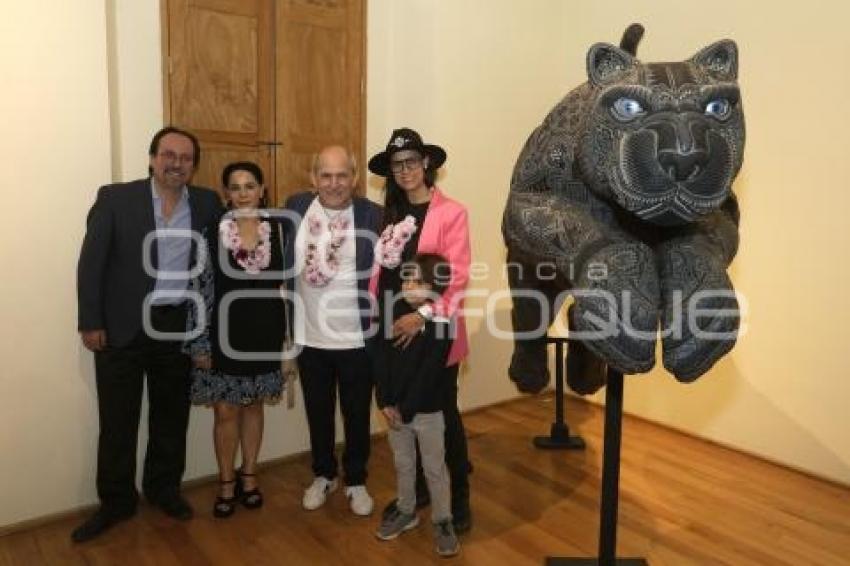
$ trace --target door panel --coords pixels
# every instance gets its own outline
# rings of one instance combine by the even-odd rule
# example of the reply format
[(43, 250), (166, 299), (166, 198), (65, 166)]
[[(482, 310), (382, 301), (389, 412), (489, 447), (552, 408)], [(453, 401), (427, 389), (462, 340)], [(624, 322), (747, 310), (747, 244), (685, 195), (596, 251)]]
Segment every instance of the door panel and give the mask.
[(273, 158), (265, 142), (273, 140), (273, 107), (272, 54), (273, 50), (272, 19), (273, 0), (168, 0), (168, 44), (169, 94), (170, 123), (190, 130), (198, 136), (202, 149), (201, 162), (193, 183), (220, 189), (220, 176), (223, 166), (234, 159), (248, 159), (256, 162), (263, 168), (268, 188), (273, 192), (275, 186)]
[(362, 164), (365, 126), (364, 0), (163, 0), (165, 17), (166, 122), (189, 129), (198, 136), (202, 147), (201, 164), (193, 182), (219, 189), (221, 168), (233, 159), (251, 159), (264, 169), (271, 204), (280, 205), (287, 195), (309, 186), (309, 173), (314, 153), (327, 144), (341, 144), (351, 149)]
[(283, 144), (283, 151), (277, 151), (278, 182), (284, 193), (290, 193), (309, 186), (309, 171), (313, 155), (325, 145), (340, 144), (350, 148), (362, 163), (364, 124), (364, 93), (362, 88), (364, 68), (364, 45), (363, 41), (364, 7), (362, 0), (280, 0), (278, 4), (276, 56), (277, 110), (276, 121), (278, 138)]

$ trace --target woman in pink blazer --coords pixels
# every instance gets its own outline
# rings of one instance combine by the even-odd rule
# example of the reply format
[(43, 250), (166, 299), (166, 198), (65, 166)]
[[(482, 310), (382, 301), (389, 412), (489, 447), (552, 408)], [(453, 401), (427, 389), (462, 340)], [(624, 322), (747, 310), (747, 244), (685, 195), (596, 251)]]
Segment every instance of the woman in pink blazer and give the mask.
[[(396, 235), (379, 245), (383, 258), (376, 256), (376, 266), (370, 282), (370, 291), (377, 297), (381, 314), (385, 298), (399, 293), (401, 286), (400, 267), (419, 253), (437, 254), (445, 258), (450, 265), (449, 283), (442, 295), (430, 304), (400, 318), (392, 324), (391, 331), (396, 343), (403, 347), (433, 316), (452, 319), (455, 332), (454, 341), (448, 355), (444, 377), (447, 383), (442, 409), (445, 422), (445, 457), (451, 480), (452, 512), (455, 531), (462, 534), (471, 528), (468, 475), (470, 470), (465, 432), (457, 404), (457, 381), (459, 364), (468, 352), (468, 342), (463, 314), (463, 295), (468, 281), (471, 258), (467, 210), (462, 204), (446, 196), (434, 183), (437, 169), (445, 162), (446, 154), (440, 146), (424, 144), (419, 134), (408, 127), (393, 131), (385, 150), (372, 157), (368, 165), (370, 172), (386, 177), (383, 227), (386, 235)], [(427, 503), (427, 493), (422, 475), (417, 473), (417, 508)], [(385, 510), (385, 514), (395, 511), (394, 501)]]

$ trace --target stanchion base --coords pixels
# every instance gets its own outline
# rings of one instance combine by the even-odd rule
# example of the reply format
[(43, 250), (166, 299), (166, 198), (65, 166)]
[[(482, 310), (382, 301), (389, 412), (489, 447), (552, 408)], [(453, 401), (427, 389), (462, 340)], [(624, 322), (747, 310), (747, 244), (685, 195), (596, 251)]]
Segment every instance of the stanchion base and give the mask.
[(573, 449), (580, 450), (586, 447), (585, 441), (581, 437), (575, 436), (570, 436), (569, 431), (565, 424), (553, 423), (550, 432), (550, 436), (537, 436), (533, 438), (533, 443), (535, 447), (542, 449)]
[(541, 449), (553, 450), (558, 449), (567, 449), (580, 450), (586, 447), (584, 440), (580, 437), (574, 436), (563, 438), (559, 438), (548, 436), (537, 436), (533, 438), (534, 446)]
[[(574, 558), (546, 557), (545, 566), (601, 566), (597, 558)], [(615, 560), (615, 566), (649, 566), (649, 564), (644, 558), (619, 558)]]

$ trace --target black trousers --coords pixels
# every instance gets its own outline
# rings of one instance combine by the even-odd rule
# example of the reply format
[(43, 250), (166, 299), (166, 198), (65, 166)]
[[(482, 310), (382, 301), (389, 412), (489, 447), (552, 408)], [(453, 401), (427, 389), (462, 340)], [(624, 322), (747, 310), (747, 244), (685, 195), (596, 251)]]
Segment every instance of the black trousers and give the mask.
[(364, 485), (367, 475), (367, 464), (370, 452), (370, 415), (373, 383), (370, 360), (365, 348), (334, 350), (305, 347), (297, 358), (309, 429), (312, 457), (312, 467), (314, 475), (332, 479), (337, 476), (338, 464), (335, 452), (335, 417), (337, 392), (338, 390), (345, 437), (345, 448), (343, 454), (343, 464), (345, 485)]
[[(149, 405), (148, 425), (149, 435), (144, 464), (142, 488), (147, 499), (155, 501), (178, 494), (185, 465), (186, 433), (189, 419), (189, 381), (190, 359), (180, 351), (181, 342), (153, 340), (142, 331), (129, 344), (119, 348), (108, 347), (95, 355), (100, 430), (98, 446), (97, 491), (103, 506), (118, 511), (135, 510), (138, 496), (135, 486), (137, 441), (143, 390), (143, 378), (147, 377)], [(173, 307), (153, 307), (151, 317), (153, 327), (160, 331), (181, 332), (185, 329), (186, 311), (185, 306)]]
[(458, 506), (468, 505), (469, 495), (469, 484), (468, 477), (470, 469), (467, 441), (465, 430), (458, 407), (457, 397), (458, 393), (458, 377), (459, 365), (456, 364), (445, 368), (444, 378), (447, 382), (446, 393), (441, 407), (445, 422), (445, 458), (450, 477), (453, 515), (458, 511)]

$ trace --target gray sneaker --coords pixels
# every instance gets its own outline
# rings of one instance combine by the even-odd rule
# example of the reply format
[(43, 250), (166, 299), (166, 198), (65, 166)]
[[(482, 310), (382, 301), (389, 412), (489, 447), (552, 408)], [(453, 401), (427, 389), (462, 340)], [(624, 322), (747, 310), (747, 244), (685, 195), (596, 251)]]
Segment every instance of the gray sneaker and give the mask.
[(384, 516), (377, 532), (376, 537), (382, 540), (393, 540), (405, 531), (415, 528), (419, 523), (418, 517), (415, 513), (409, 514), (403, 513), (396, 508), (393, 512)]
[(437, 554), (443, 557), (448, 557), (457, 555), (460, 551), (460, 547), (458, 539), (455, 533), (451, 519), (445, 519), (434, 524), (434, 529), (435, 545)]

